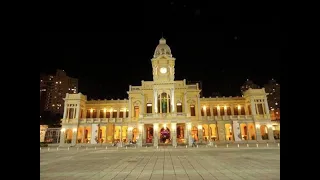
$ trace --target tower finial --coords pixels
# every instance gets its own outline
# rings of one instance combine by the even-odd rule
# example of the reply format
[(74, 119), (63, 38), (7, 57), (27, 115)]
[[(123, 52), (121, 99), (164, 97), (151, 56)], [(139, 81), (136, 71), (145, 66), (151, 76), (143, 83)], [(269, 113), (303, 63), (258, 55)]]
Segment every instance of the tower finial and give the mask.
[(164, 38), (163, 33), (162, 31), (162, 38)]

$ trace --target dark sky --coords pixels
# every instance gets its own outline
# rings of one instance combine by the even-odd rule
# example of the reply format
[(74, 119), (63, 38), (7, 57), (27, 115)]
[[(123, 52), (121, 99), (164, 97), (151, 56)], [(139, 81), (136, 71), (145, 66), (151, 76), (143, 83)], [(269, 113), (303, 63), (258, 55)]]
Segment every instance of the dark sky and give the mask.
[[(190, 80), (203, 80), (203, 93), (205, 97), (211, 96), (212, 92), (218, 92), (226, 96), (240, 95), (240, 87), (248, 77), (259, 85), (265, 84), (269, 79), (274, 78), (280, 83), (280, 60), (287, 41), (286, 33), (280, 31), (278, 20), (274, 17), (266, 23), (252, 24), (233, 24), (233, 29), (225, 28), (215, 32), (176, 32), (164, 31), (163, 33), (176, 59), (176, 71), (175, 80), (185, 79)], [(41, 57), (44, 61), (40, 68), (40, 72), (47, 73), (54, 73), (57, 68), (65, 70), (69, 76), (79, 78), (79, 90), (91, 99), (114, 99), (127, 97), (126, 91), (128, 91), (129, 85), (140, 85), (141, 80), (151, 81), (152, 77), (151, 59), (161, 37), (162, 32), (150, 32), (146, 31), (142, 32), (42, 32), (44, 45), (40, 50)]]

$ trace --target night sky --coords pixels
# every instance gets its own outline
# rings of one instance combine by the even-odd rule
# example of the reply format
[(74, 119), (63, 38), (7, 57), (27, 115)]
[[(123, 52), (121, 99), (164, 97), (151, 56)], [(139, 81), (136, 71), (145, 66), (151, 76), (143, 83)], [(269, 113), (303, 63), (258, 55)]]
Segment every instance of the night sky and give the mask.
[(119, 99), (127, 98), (128, 85), (140, 85), (141, 80), (152, 81), (151, 59), (162, 35), (167, 39), (167, 43), (170, 47), (173, 55), (176, 59), (175, 72), (175, 80), (185, 79), (193, 81), (203, 81), (203, 95), (208, 98), (214, 91), (226, 96), (233, 96), (240, 95), (240, 86), (248, 79), (252, 80), (257, 84), (261, 86), (265, 84), (272, 78), (281, 84), (280, 75), (280, 60), (287, 42), (286, 33), (279, 31), (279, 22), (276, 17), (272, 18), (264, 23), (252, 24), (230, 23), (225, 18), (225, 23), (234, 28), (221, 28), (215, 32), (173, 32), (162, 30), (150, 33), (147, 29), (143, 32), (43, 32), (42, 36), (44, 44), (40, 51), (40, 56), (46, 62), (40, 66), (40, 73), (54, 73), (57, 68), (65, 70), (68, 76), (79, 78), (79, 91), (87, 95), (89, 99)]

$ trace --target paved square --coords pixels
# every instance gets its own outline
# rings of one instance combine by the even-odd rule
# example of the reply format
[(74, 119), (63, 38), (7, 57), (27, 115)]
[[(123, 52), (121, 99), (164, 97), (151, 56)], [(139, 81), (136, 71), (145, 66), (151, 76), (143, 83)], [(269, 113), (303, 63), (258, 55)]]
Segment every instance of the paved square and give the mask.
[(57, 180), (88, 179), (96, 179), (133, 180), (137, 179), (142, 180), (148, 179), (155, 180), (183, 180), (187, 179), (194, 180), (235, 179), (233, 180), (244, 179), (248, 180), (253, 179), (259, 180), (270, 179), (280, 179), (280, 148), (276, 146), (262, 147), (227, 147), (217, 147), (219, 148), (211, 147), (187, 148), (183, 147), (160, 147), (157, 149), (152, 147), (135, 149), (131, 147), (127, 149), (110, 147), (107, 149), (104, 147), (75, 148), (53, 148), (42, 148), (40, 151), (40, 178), (43, 180), (52, 179)]

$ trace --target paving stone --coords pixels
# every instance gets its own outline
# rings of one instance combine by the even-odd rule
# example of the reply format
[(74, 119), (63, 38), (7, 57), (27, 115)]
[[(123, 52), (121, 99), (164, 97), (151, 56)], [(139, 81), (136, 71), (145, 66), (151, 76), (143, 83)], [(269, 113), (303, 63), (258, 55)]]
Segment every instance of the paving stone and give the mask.
[(120, 149), (97, 149), (91, 148), (87, 150), (72, 148), (69, 151), (62, 148), (54, 151), (40, 150), (40, 179), (46, 180), (51, 179), (66, 179), (70, 180), (75, 179), (79, 180), (84, 179), (117, 179), (137, 180), (150, 179), (155, 180), (159, 179), (172, 180), (184, 180), (188, 179), (203, 180), (219, 180), (228, 179), (241, 180), (246, 179), (250, 180), (271, 179), (280, 179), (280, 148), (276, 146), (267, 148), (225, 148), (203, 147), (188, 149), (182, 147), (172, 148), (168, 147), (156, 149), (154, 148)]

